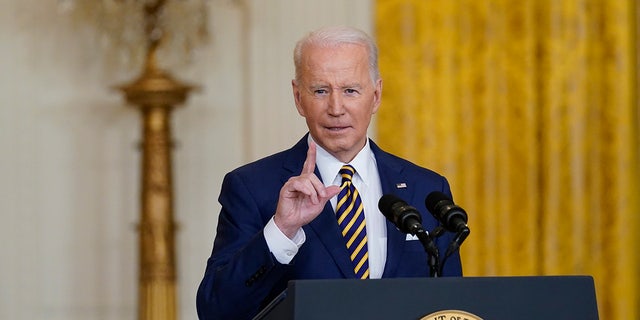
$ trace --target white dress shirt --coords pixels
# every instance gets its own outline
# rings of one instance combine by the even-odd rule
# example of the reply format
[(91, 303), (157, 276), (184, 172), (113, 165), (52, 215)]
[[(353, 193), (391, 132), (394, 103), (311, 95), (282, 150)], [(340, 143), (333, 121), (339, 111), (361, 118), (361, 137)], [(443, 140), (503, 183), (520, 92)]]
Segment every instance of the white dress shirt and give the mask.
[[(375, 157), (370, 147), (368, 138), (366, 144), (350, 163), (357, 171), (352, 180), (362, 199), (365, 215), (368, 243), (370, 278), (375, 279), (381, 278), (386, 261), (387, 239), (385, 218), (379, 210), (377, 204), (382, 195), (381, 185)], [(269, 248), (279, 262), (285, 264), (290, 262), (306, 239), (303, 229), (300, 229), (293, 239), (286, 237), (277, 227), (272, 218), (264, 228), (264, 234)], [(317, 144), (316, 164), (325, 186), (334, 185), (340, 186), (342, 178), (339, 174), (340, 168), (345, 164), (338, 160)], [(330, 201), (334, 211), (338, 196), (334, 196)], [(310, 134), (309, 141), (313, 141)]]

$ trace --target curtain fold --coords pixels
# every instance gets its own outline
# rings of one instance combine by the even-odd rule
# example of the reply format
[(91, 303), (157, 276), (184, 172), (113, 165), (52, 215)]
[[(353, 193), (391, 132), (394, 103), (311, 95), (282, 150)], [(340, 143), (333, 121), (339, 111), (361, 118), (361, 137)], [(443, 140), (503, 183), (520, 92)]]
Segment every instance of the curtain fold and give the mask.
[(419, 164), (436, 170), (450, 179), (456, 202), (469, 212), (472, 232), (462, 249), (465, 275), (537, 275), (590, 274), (595, 279), (601, 319), (635, 319), (640, 317), (639, 308), (640, 269), (637, 231), (640, 226), (639, 121), (637, 95), (637, 19), (635, 2), (625, 0), (461, 0), (457, 1), (439, 0), (379, 0), (376, 4), (376, 36), (380, 49), (380, 66), (384, 84), (383, 103), (377, 118), (378, 140), (382, 146)]

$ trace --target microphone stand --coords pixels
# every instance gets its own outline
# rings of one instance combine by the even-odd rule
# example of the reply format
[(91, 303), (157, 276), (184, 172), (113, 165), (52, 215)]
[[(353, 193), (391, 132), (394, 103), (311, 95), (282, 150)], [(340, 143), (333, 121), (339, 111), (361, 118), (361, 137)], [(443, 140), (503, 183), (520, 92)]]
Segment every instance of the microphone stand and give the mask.
[(442, 268), (443, 268), (446, 261), (453, 253), (459, 249), (463, 241), (466, 239), (470, 232), (470, 230), (467, 226), (460, 231), (456, 234), (456, 236), (449, 245), (443, 259), (442, 264), (440, 267), (439, 273), (441, 274), (442, 272)]
[(440, 277), (439, 256), (439, 251), (432, 238), (429, 233), (421, 228), (414, 233), (419, 239), (428, 255), (428, 263), (431, 277)]

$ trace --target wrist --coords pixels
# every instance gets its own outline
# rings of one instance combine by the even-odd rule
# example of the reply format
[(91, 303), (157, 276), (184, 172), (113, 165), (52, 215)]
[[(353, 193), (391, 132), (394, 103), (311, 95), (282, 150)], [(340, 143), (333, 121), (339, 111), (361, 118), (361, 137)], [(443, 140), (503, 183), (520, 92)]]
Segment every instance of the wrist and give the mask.
[(281, 219), (277, 214), (275, 215), (274, 216), (274, 223), (277, 228), (287, 237), (292, 240), (297, 233), (300, 228), (301, 227), (291, 226), (286, 226), (288, 225), (282, 223)]

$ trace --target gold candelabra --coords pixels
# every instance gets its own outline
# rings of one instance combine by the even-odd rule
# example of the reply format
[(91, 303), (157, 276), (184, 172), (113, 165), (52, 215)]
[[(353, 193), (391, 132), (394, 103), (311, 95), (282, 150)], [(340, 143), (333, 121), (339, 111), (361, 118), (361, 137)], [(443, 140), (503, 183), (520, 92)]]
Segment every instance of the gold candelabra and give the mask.
[(128, 66), (139, 62), (143, 65), (141, 73), (133, 81), (116, 87), (125, 95), (127, 102), (139, 110), (142, 117), (142, 140), (139, 238), (139, 272), (138, 319), (177, 319), (175, 233), (176, 225), (174, 220), (171, 148), (171, 114), (173, 109), (185, 102), (189, 93), (194, 87), (180, 82), (159, 66), (158, 52), (161, 47), (178, 53), (173, 60), (187, 61), (196, 43), (207, 39), (207, 15), (206, 0), (58, 0), (60, 11), (73, 13), (74, 20), (97, 28), (100, 32), (96, 38), (105, 47), (123, 49), (108, 56), (123, 58)]
[(186, 100), (188, 94), (192, 87), (179, 82), (168, 73), (158, 67), (156, 57), (163, 35), (158, 19), (166, 2), (165, 0), (144, 3), (145, 32), (147, 40), (147, 47), (143, 70), (140, 76), (132, 82), (119, 87), (129, 103), (135, 106), (142, 112), (142, 131), (141, 190), (140, 197), (141, 205), (139, 231), (139, 268), (138, 319), (177, 319), (176, 288), (175, 227), (173, 212), (173, 196), (171, 146), (171, 111)]

